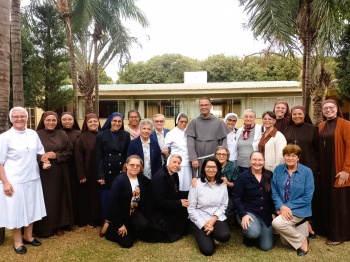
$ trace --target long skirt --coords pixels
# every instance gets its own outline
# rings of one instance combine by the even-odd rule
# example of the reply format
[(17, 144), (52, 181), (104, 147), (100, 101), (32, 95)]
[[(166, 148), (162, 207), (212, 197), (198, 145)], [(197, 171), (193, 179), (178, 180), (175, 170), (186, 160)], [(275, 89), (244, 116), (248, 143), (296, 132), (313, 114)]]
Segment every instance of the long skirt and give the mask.
[(0, 184), (0, 205), (1, 209), (0, 216), (0, 227), (5, 227), (9, 229), (21, 228), (41, 219), (46, 216), (46, 212), (42, 186), (40, 178), (23, 183), (16, 184), (12, 184), (14, 191), (13, 195), (10, 197), (4, 194), (3, 184)]

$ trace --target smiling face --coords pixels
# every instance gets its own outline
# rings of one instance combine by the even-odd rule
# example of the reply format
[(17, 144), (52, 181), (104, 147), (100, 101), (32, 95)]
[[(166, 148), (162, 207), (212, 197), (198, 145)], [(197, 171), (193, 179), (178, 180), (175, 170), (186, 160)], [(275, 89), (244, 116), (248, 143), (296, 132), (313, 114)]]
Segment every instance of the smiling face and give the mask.
[(27, 121), (27, 117), (25, 112), (21, 110), (17, 110), (12, 112), (11, 118), (13, 126), (14, 129), (20, 131), (26, 130), (25, 129)]
[(199, 102), (199, 106), (200, 112), (203, 117), (208, 117), (210, 116), (210, 112), (212, 105), (210, 101), (211, 100), (205, 99), (200, 99)]
[(113, 132), (116, 132), (120, 130), (122, 126), (123, 121), (121, 117), (120, 116), (116, 116), (112, 119), (111, 124), (111, 128), (109, 129)]
[(128, 117), (129, 123), (130, 126), (135, 129), (139, 127), (139, 124), (141, 120), (138, 115), (137, 112), (130, 112)]
[(135, 177), (140, 173), (142, 165), (140, 160), (136, 158), (131, 158), (127, 164), (126, 162), (126, 172), (129, 177)]
[(215, 156), (219, 161), (222, 166), (223, 166), (227, 163), (228, 159), (228, 154), (226, 150), (224, 149), (220, 149), (216, 151)]
[(99, 123), (97, 119), (96, 118), (92, 118), (87, 121), (87, 126), (88, 130), (92, 132), (96, 132), (98, 131)]
[(188, 121), (188, 119), (184, 117), (181, 117), (178, 122), (177, 125), (178, 128), (182, 130), (183, 130), (187, 127)]
[(286, 105), (282, 104), (283, 103), (279, 103), (275, 105), (274, 109), (276, 116), (277, 119), (279, 119), (283, 118), (287, 111), (287, 109)]
[(151, 125), (146, 125), (148, 124), (144, 125), (143, 125), (140, 130), (140, 135), (142, 139), (142, 140), (147, 141), (148, 141), (149, 138), (152, 132), (152, 128)]
[(303, 123), (305, 118), (305, 115), (303, 111), (299, 109), (294, 109), (292, 113), (292, 121), (297, 125), (299, 125)]
[(253, 152), (250, 158), (250, 165), (253, 171), (257, 172), (261, 172), (263, 167), (264, 167), (264, 158), (262, 154), (263, 153), (257, 152)]
[(264, 127), (267, 129), (273, 128), (276, 122), (277, 121), (268, 114), (265, 114), (263, 117), (262, 122)]
[(206, 164), (205, 169), (206, 177), (208, 181), (214, 181), (215, 179), (215, 177), (218, 171), (216, 164), (214, 161), (208, 161)]
[(172, 156), (170, 160), (168, 165), (167, 168), (170, 173), (174, 173), (178, 172), (181, 168), (181, 159), (175, 156)]
[(244, 125), (250, 127), (248, 126), (252, 126), (255, 122), (255, 113), (253, 112), (248, 111), (244, 113), (243, 119)]
[(336, 118), (337, 114), (337, 112), (338, 110), (336, 105), (332, 103), (327, 103), (323, 105), (322, 110), (323, 115), (325, 116), (327, 120), (330, 120)]
[(288, 153), (290, 154), (286, 154), (283, 156), (285, 163), (289, 169), (294, 168), (296, 167), (299, 160), (299, 158), (296, 154), (292, 153)]
[(153, 120), (154, 125), (156, 130), (160, 132), (161, 131), (163, 130), (164, 126), (165, 120), (163, 116), (156, 116), (158, 117), (154, 117)]
[(57, 120), (55, 116), (53, 115), (48, 115), (44, 120), (44, 125), (46, 130), (54, 130), (56, 128), (57, 124)]
[(66, 114), (62, 116), (61, 121), (63, 127), (69, 129), (71, 129), (74, 123), (74, 119), (71, 115), (67, 114)]
[(234, 128), (237, 122), (237, 119), (233, 117), (229, 117), (228, 119), (227, 117), (226, 124), (231, 131), (233, 131)]

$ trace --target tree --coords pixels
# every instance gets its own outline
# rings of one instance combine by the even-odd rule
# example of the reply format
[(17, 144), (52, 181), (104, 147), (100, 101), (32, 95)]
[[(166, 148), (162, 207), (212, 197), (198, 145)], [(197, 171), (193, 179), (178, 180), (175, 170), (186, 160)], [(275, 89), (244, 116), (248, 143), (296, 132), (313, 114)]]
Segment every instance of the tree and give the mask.
[(341, 27), (344, 18), (343, 14), (347, 9), (347, 1), (339, 0), (330, 1), (326, 0), (312, 0), (290, 1), (284, 0), (276, 1), (240, 0), (241, 5), (245, 5), (245, 11), (249, 16), (247, 26), (252, 29), (256, 37), (261, 37), (262, 39), (294, 54), (300, 51), (303, 57), (303, 61), (302, 65), (303, 71), (302, 75), (303, 103), (307, 110), (309, 109), (309, 103), (312, 86), (312, 63), (311, 59), (316, 45), (322, 49), (329, 50), (333, 49), (333, 42), (339, 37)]
[(12, 76), (12, 101), (14, 106), (24, 106), (23, 81), (22, 57), (21, 40), (21, 25), (20, 16), (21, 18), (20, 9), (20, 0), (11, 0), (11, 58), (12, 64), (11, 68)]
[(6, 0), (0, 0), (0, 53), (0, 106), (0, 133), (2, 133), (8, 129), (8, 119), (9, 105), (10, 83), (10, 30), (10, 1)]
[(60, 11), (60, 16), (63, 21), (65, 28), (66, 32), (67, 44), (69, 52), (70, 62), (70, 72), (72, 81), (74, 97), (73, 102), (73, 113), (76, 117), (77, 115), (77, 91), (78, 85), (77, 72), (75, 56), (75, 51), (73, 39), (73, 34), (71, 29), (72, 27), (72, 14), (71, 1), (67, 0), (57, 0), (57, 6), (59, 13)]
[(23, 33), (24, 37), (23, 46), (24, 50), (23, 54), (23, 63), (26, 70), (25, 79), (25, 94), (29, 96), (26, 100), (26, 105), (39, 107), (46, 111), (59, 109), (64, 106), (73, 99), (73, 91), (69, 89), (61, 88), (63, 82), (68, 75), (69, 69), (68, 62), (69, 58), (65, 48), (65, 32), (58, 18), (58, 13), (54, 5), (47, 3), (39, 4), (32, 2), (27, 8), (24, 14), (24, 28)]
[(339, 44), (339, 51), (338, 51), (336, 59), (338, 63), (337, 62), (337, 67), (335, 71), (336, 77), (338, 80), (338, 84), (337, 93), (340, 98), (345, 100), (350, 101), (350, 25), (347, 25), (345, 30), (342, 36), (341, 40)]
[(201, 67), (198, 60), (183, 56), (179, 54), (165, 54), (161, 56), (155, 56), (146, 62), (130, 63), (124, 66), (118, 74), (119, 78), (118, 83), (128, 84), (161, 83), (184, 83), (184, 72), (193, 71), (200, 71)]

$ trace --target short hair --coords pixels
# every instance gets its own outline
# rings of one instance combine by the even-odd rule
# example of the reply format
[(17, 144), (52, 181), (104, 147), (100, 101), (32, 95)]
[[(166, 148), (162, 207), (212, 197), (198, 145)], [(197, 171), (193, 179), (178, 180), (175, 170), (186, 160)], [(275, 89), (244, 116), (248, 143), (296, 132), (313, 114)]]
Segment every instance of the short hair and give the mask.
[(129, 163), (131, 159), (136, 159), (140, 160), (141, 166), (140, 173), (138, 174), (143, 174), (143, 160), (137, 155), (130, 155), (126, 160), (123, 166), (122, 171), (122, 172), (126, 173), (127, 171), (126, 164), (128, 164)]
[(264, 118), (265, 115), (269, 115), (271, 118), (276, 119), (276, 114), (272, 111), (266, 111), (262, 114), (262, 118)]
[(181, 155), (177, 154), (171, 154), (167, 159), (167, 166), (172, 158), (177, 158), (181, 160), (182, 163), (182, 159)]
[(252, 109), (248, 109), (244, 110), (243, 116), (244, 115), (248, 112), (252, 112), (254, 115), (255, 118), (256, 116), (256, 112)]
[(165, 119), (165, 116), (162, 114), (155, 114), (154, 116), (153, 114), (152, 120), (153, 120), (157, 117), (163, 117), (161, 118)]
[(282, 152), (283, 156), (289, 154), (294, 154), (298, 156), (300, 159), (302, 151), (300, 147), (297, 145), (292, 144), (288, 144), (288, 145), (284, 147)]
[(199, 99), (199, 104), (201, 100), (208, 100), (210, 104), (212, 104), (211, 101), (212, 100), (208, 97), (204, 96)]
[(227, 154), (227, 160), (229, 160), (230, 156), (230, 152), (228, 148), (225, 146), (218, 146), (215, 151), (215, 153), (216, 155), (217, 151), (221, 150), (225, 150)]
[(145, 125), (150, 125), (153, 132), (154, 129), (154, 126), (153, 121), (152, 121), (149, 119), (145, 119), (141, 121), (140, 124), (140, 129)]
[(28, 118), (28, 113), (26, 109), (22, 107), (18, 106), (14, 107), (9, 111), (9, 118), (12, 123), (11, 119), (12, 117), (12, 113), (16, 111), (21, 111), (25, 113), (27, 120)]
[(139, 112), (136, 110), (130, 110), (128, 113), (128, 120), (130, 117), (130, 113), (137, 113), (138, 117), (139, 117), (139, 121), (141, 121), (141, 117)]
[(217, 168), (217, 172), (215, 176), (215, 182), (219, 184), (223, 182), (221, 178), (222, 176), (221, 168), (222, 170), (221, 164), (217, 158), (213, 156), (212, 156), (205, 159), (204, 160), (201, 167), (200, 178), (202, 182), (206, 182), (205, 181), (206, 176), (205, 169), (207, 162), (211, 161), (215, 162)]

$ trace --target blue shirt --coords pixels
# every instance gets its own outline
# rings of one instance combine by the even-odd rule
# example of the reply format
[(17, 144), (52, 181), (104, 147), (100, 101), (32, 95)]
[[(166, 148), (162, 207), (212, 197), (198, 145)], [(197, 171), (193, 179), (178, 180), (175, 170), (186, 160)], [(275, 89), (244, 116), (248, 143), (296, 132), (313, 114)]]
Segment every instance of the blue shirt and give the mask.
[(284, 194), (285, 190), (284, 188), (287, 180), (289, 176), (288, 170), (286, 164), (282, 164), (277, 166), (274, 171), (272, 180), (271, 184), (272, 192), (272, 198), (274, 202), (277, 211), (284, 205), (291, 209), (293, 215), (299, 217), (308, 217), (312, 215), (311, 204), (312, 199), (314, 190), (314, 180), (313, 175), (311, 169), (299, 163), (298, 164), (297, 169), (292, 174), (290, 185), (290, 192), (289, 201), (286, 203), (284, 203)]

